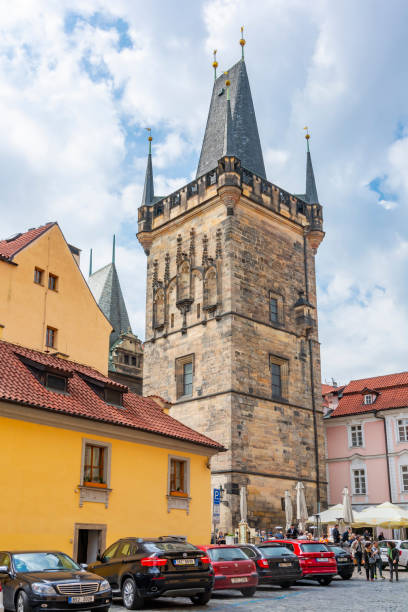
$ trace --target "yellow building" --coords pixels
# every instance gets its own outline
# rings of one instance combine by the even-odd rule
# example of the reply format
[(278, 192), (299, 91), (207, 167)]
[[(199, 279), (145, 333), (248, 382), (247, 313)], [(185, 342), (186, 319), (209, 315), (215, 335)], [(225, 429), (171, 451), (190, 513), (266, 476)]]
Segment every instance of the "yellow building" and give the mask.
[(0, 241), (0, 337), (4, 340), (49, 353), (58, 355), (91, 366), (106, 374), (108, 361), (109, 341), (112, 326), (98, 306), (81, 273), (79, 266), (79, 250), (67, 244), (57, 223), (49, 223), (42, 226)]
[[(167, 414), (168, 405), (156, 398), (142, 398), (88, 366), (0, 340), (0, 436), (2, 453), (0, 523), (0, 548), (25, 549), (48, 548), (62, 550), (82, 562), (91, 562), (99, 551), (120, 537), (174, 535), (186, 536), (193, 543), (209, 543), (211, 527), (210, 457), (223, 449), (219, 444), (180, 423)], [(79, 343), (69, 349), (71, 353), (81, 354)]]

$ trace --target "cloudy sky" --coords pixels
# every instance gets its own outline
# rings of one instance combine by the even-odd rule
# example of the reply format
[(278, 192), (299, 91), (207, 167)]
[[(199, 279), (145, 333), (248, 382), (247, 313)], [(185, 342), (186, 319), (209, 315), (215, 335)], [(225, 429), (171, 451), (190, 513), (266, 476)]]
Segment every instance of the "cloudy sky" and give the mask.
[(212, 50), (217, 47), (220, 69), (226, 69), (240, 58), (239, 27), (245, 24), (246, 59), (269, 180), (294, 193), (303, 192), (305, 169), (304, 125), (311, 127), (311, 147), (320, 200), (324, 205), (326, 237), (317, 255), (319, 312), (323, 379), (339, 381), (407, 369), (408, 305), (408, 71), (406, 26), (408, 19), (408, 3), (404, 0), (256, 0), (148, 0), (0, 0), (0, 175), (1, 237), (57, 219), (68, 241), (82, 249), (83, 271), (87, 271), (90, 247), (94, 250), (95, 269), (110, 261), (112, 233), (117, 235), (117, 264), (134, 331), (144, 338), (145, 257), (135, 238), (146, 160), (146, 126), (152, 127), (156, 194), (166, 194), (188, 182), (195, 173), (212, 87)]

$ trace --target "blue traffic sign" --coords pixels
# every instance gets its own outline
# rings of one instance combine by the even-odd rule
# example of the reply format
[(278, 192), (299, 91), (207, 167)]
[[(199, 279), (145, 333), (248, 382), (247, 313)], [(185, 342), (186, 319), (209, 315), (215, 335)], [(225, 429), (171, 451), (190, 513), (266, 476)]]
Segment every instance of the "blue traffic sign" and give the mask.
[(213, 504), (215, 505), (219, 505), (220, 503), (221, 492), (220, 489), (214, 488), (213, 493)]

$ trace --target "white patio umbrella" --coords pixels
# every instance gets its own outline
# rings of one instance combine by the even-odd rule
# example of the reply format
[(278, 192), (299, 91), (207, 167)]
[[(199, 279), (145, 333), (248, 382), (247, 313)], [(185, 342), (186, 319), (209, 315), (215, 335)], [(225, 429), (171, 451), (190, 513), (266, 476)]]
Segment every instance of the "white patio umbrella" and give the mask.
[(342, 507), (343, 506), (342, 518), (344, 523), (347, 525), (351, 525), (354, 520), (353, 511), (351, 503), (351, 499), (349, 493), (348, 486), (343, 489)]
[(403, 527), (408, 527), (408, 511), (405, 510), (396, 505), (389, 502), (384, 503), (374, 507), (369, 507), (359, 513), (355, 513), (354, 524), (356, 526), (377, 526), (385, 528), (392, 528), (397, 529)]
[(299, 526), (300, 531), (304, 531), (306, 524), (308, 520), (308, 515), (305, 497), (305, 491), (304, 486), (302, 482), (298, 482), (296, 486), (296, 492), (297, 514), (297, 519)]
[(284, 503), (285, 507), (286, 527), (286, 531), (289, 529), (292, 523), (293, 519), (293, 513), (291, 497), (290, 493), (287, 489), (285, 492)]
[[(343, 504), (337, 504), (324, 511), (319, 514), (319, 523), (324, 524), (335, 524), (340, 521), (338, 520), (343, 517)], [(316, 523), (316, 517), (317, 516), (313, 515), (308, 518), (308, 523)]]

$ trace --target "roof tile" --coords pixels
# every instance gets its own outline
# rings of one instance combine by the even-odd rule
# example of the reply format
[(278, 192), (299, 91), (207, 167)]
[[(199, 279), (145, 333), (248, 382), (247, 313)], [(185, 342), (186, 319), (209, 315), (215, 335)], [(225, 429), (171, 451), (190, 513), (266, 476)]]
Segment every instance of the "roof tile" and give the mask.
[(21, 234), (17, 234), (15, 239), (6, 239), (0, 240), (0, 258), (8, 261), (12, 261), (15, 255), (33, 241), (57, 223), (53, 222), (50, 222), (41, 227), (31, 229), (26, 232)]

